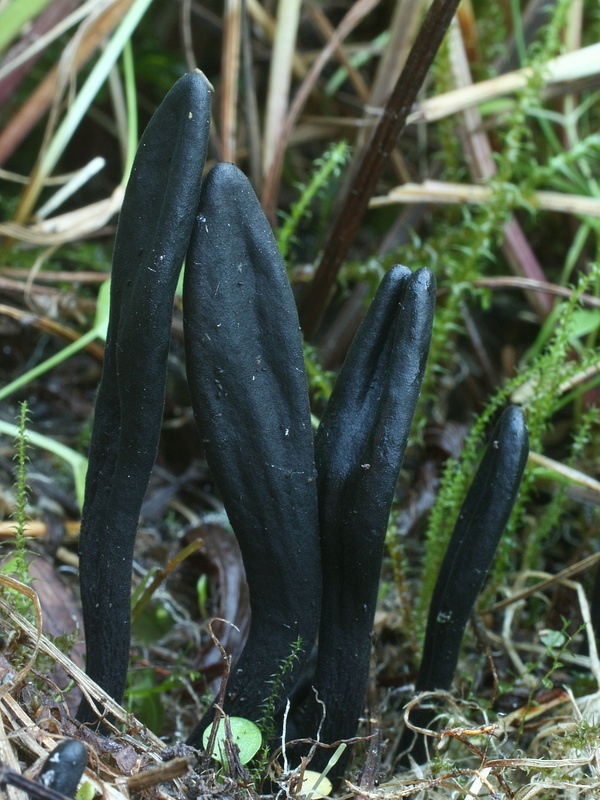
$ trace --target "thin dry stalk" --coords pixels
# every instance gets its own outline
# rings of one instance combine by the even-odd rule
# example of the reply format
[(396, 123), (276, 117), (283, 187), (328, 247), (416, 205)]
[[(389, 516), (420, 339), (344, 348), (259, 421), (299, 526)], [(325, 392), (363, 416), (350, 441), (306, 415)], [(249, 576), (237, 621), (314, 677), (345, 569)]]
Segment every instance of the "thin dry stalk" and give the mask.
[[(379, 62), (362, 122), (369, 127), (359, 131), (351, 163), (348, 168), (341, 194), (344, 194), (354, 177), (364, 157), (364, 152), (381, 108), (388, 100), (403, 68), (418, 31), (426, 5), (426, 0), (401, 0), (396, 4), (390, 27), (390, 39)], [(395, 148), (391, 155), (391, 163), (400, 181), (406, 182), (412, 178), (399, 149)]]
[(564, 569), (555, 575), (545, 577), (541, 582), (533, 586), (511, 593), (511, 595), (503, 600), (486, 607), (485, 612), (489, 613), (504, 609), (510, 605), (517, 603), (532, 595), (540, 592), (562, 580), (569, 578), (588, 570), (600, 560), (600, 553), (595, 553)]
[[(600, 482), (587, 475), (582, 472), (541, 454), (533, 452), (529, 452), (529, 462), (545, 468), (573, 483), (581, 486), (596, 494), (597, 498), (596, 504), (600, 504)], [(590, 371), (586, 371), (586, 379), (593, 377), (600, 369), (600, 361)], [(568, 385), (569, 391), (573, 385), (570, 381)]]
[(270, 168), (265, 179), (261, 200), (262, 205), (268, 218), (273, 223), (275, 218), (278, 190), (285, 150), (292, 130), (296, 123), (307, 100), (315, 85), (324, 67), (331, 57), (335, 50), (369, 12), (378, 4), (380, 0), (357, 0), (344, 17), (334, 34), (313, 65), (299, 89), (285, 121)]
[[(21, 771), (18, 759), (13, 745), (7, 736), (2, 715), (0, 713), (0, 759), (1, 763), (12, 771), (20, 774)], [(7, 800), (28, 800), (27, 795), (24, 791), (8, 786), (5, 791)]]
[(193, 44), (191, 20), (192, 8), (192, 0), (182, 0), (181, 4), (180, 21), (180, 25), (182, 44), (184, 51), (186, 64), (189, 71), (194, 71), (197, 67)]
[[(369, 89), (361, 75), (354, 67), (344, 47), (340, 44), (334, 46), (334, 53), (337, 58), (348, 74), (348, 78), (355, 90), (360, 100), (364, 103), (368, 102), (369, 96)], [(327, 42), (331, 42), (335, 35), (335, 29), (329, 21), (321, 8), (310, 2), (307, 7), (310, 17), (315, 27)]]
[(237, 147), (237, 112), (239, 79), (241, 56), (242, 2), (238, 0), (226, 0), (223, 25), (224, 31), (221, 67), (222, 84), (221, 103), (221, 157), (223, 161), (235, 163)]
[[(509, 288), (530, 289), (535, 291), (544, 292), (568, 299), (573, 295), (573, 290), (556, 284), (525, 278), (521, 278), (506, 276), (499, 276), (490, 278), (482, 278), (477, 280), (472, 284), (477, 287), (497, 289), (504, 288)], [(594, 308), (600, 308), (600, 298), (585, 293), (580, 296), (580, 301), (583, 306), (588, 306)]]
[[(435, 204), (486, 204), (492, 195), (492, 190), (486, 185), (464, 184), (431, 180), (426, 180), (421, 183), (409, 183), (393, 188), (384, 196), (373, 197), (369, 204), (370, 208), (384, 207), (395, 203), (406, 204), (420, 203)], [(547, 191), (537, 191), (528, 199), (535, 208), (546, 211), (594, 217), (600, 217), (600, 199), (567, 193)], [(540, 271), (540, 277), (524, 274), (523, 277), (544, 282), (546, 277)]]
[[(543, 572), (527, 570), (519, 573), (515, 580), (510, 597), (492, 606), (488, 610), (504, 610), (501, 636), (488, 632), (491, 641), (502, 644), (506, 651), (520, 680), (532, 690), (539, 686), (539, 679), (533, 675), (518, 653), (527, 653), (533, 659), (542, 659), (548, 655), (548, 647), (534, 642), (524, 642), (513, 636), (513, 631), (518, 628), (519, 616), (527, 598), (535, 596), (547, 602), (544, 592), (558, 583), (576, 592), (586, 632), (589, 656), (585, 656), (565, 650), (560, 653), (560, 660), (565, 663), (576, 665), (580, 668), (591, 671), (600, 688), (600, 666), (589, 606), (583, 587), (579, 582), (571, 581), (568, 576), (576, 574), (597, 560), (597, 556), (585, 559), (580, 563), (567, 568), (555, 576)], [(532, 578), (541, 579), (534, 586), (526, 586), (526, 582)], [(514, 715), (523, 713), (518, 709)], [(506, 719), (510, 725), (510, 714)]]
[[(422, 121), (432, 122), (455, 114), (468, 108), (479, 105), (487, 101), (523, 90), (533, 73), (531, 68), (524, 68), (487, 80), (432, 97), (422, 101), (408, 117), (407, 124), (412, 124)], [(586, 80), (597, 84), (600, 74), (600, 43), (587, 46), (579, 50), (556, 57), (547, 63), (544, 77), (547, 90), (557, 90), (562, 86), (564, 91), (570, 91), (574, 82)]]
[[(354, 68), (344, 47), (339, 44), (334, 51), (335, 55), (347, 71), (349, 80), (352, 84), (361, 103), (366, 106), (373, 103), (372, 93), (359, 72)], [(335, 30), (329, 22), (321, 9), (311, 3), (308, 7), (309, 13), (315, 25), (328, 42), (335, 37)], [(391, 162), (400, 179), (407, 180), (409, 174), (403, 159), (398, 150), (394, 149), (391, 155)], [(359, 162), (360, 149), (364, 144), (365, 129), (359, 128), (359, 139), (356, 145), (352, 163)], [(389, 53), (390, 48), (388, 44), (384, 52)], [(352, 164), (347, 173), (352, 174)], [(400, 57), (403, 64), (402, 53)]]
[(84, 238), (96, 233), (108, 223), (120, 210), (124, 194), (124, 186), (118, 185), (110, 197), (75, 210), (39, 222), (31, 225), (25, 225), (14, 222), (0, 223), (0, 235), (38, 246), (47, 246), (58, 245)]
[(33, 666), (40, 648), (40, 641), (42, 633), (42, 612), (39, 598), (36, 592), (30, 587), (17, 580), (6, 575), (0, 575), (0, 585), (18, 594), (22, 594), (32, 602), (34, 609), (37, 629), (31, 629), (36, 631), (33, 636), (33, 650), (28, 662), (24, 667), (9, 680), (5, 680), (0, 688), (0, 697), (6, 692), (16, 685), (20, 683), (27, 677)]
[(288, 107), (291, 82), (293, 57), (300, 15), (301, 0), (278, 0), (277, 23), (270, 68), (268, 93), (267, 97), (263, 149), (263, 170), (265, 174), (269, 171), (276, 155), (278, 142), (282, 134), (286, 112)]
[(26, 34), (4, 54), (2, 67), (0, 67), (0, 105), (4, 104), (12, 95), (47, 46), (65, 31), (88, 13), (90, 3), (95, 4), (98, 0), (92, 0), (78, 9), (78, 0), (55, 0), (30, 23)]
[(387, 101), (400, 75), (417, 34), (427, 0), (399, 0), (395, 7), (390, 27), (390, 39), (385, 51), (379, 63), (370, 94), (370, 106), (381, 106)]
[[(260, 27), (270, 42), (275, 40), (277, 28), (277, 24), (275, 20), (264, 8), (258, 0), (246, 0), (248, 13), (253, 22)], [(307, 69), (301, 56), (294, 50), (292, 58), (292, 68), (294, 77), (298, 80), (302, 80), (307, 73)]]
[(246, 1), (243, 5), (241, 38), (242, 38), (242, 74), (244, 89), (244, 108), (247, 137), (248, 159), (250, 180), (258, 194), (262, 179), (261, 154), (261, 139), (259, 111), (255, 85), (250, 23)]

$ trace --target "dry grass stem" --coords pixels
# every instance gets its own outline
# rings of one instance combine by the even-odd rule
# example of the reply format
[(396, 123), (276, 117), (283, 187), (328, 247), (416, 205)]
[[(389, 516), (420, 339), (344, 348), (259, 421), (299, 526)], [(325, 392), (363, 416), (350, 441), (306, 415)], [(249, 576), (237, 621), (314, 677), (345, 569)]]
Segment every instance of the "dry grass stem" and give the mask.
[[(433, 122), (489, 101), (524, 89), (533, 74), (531, 68), (524, 68), (436, 96), (422, 101), (412, 113), (408, 115), (407, 124), (412, 124), (421, 121)], [(569, 84), (574, 81), (600, 77), (600, 44), (594, 44), (573, 52), (562, 55), (548, 62), (546, 66), (546, 87), (563, 86), (565, 92), (569, 90)]]
[[(385, 196), (373, 197), (369, 204), (370, 208), (384, 207), (395, 203), (404, 204), (425, 203), (446, 204), (462, 204), (467, 203), (486, 204), (492, 195), (492, 189), (485, 186), (427, 180), (420, 184), (411, 183), (393, 188)], [(526, 199), (533, 207), (540, 210), (595, 217), (600, 217), (600, 199), (596, 198), (565, 193), (545, 191), (538, 191)]]
[[(490, 278), (482, 278), (475, 281), (473, 285), (477, 287), (494, 289), (515, 288), (530, 290), (546, 293), (567, 299), (573, 296), (573, 290), (553, 283), (527, 278), (504, 276), (497, 276)], [(581, 305), (593, 308), (600, 308), (600, 298), (585, 293), (580, 296)]]
[(555, 575), (548, 575), (539, 583), (525, 589), (516, 590), (508, 597), (501, 601), (490, 605), (485, 608), (485, 612), (495, 612), (501, 610), (514, 603), (516, 603), (532, 595), (543, 591), (560, 581), (574, 576), (590, 569), (600, 561), (600, 553), (595, 553), (565, 568)]
[(224, 15), (224, 36), (222, 56), (221, 127), (221, 158), (225, 161), (235, 163), (237, 147), (237, 116), (238, 94), (241, 54), (242, 5), (241, 0), (226, 0)]
[(110, 197), (81, 208), (29, 225), (25, 225), (15, 222), (0, 223), (0, 235), (38, 246), (59, 245), (92, 235), (97, 232), (109, 223), (119, 211), (123, 200), (124, 189), (120, 184), (114, 190)]
[[(121, 734), (115, 729), (116, 740), (134, 748), (139, 755), (139, 764), (156, 764), (155, 768), (133, 777), (122, 776), (108, 768), (105, 763), (97, 774), (99, 765), (92, 761), (84, 776), (101, 796), (109, 800), (126, 800), (130, 796), (128, 790), (138, 790), (177, 778), (186, 773), (190, 766), (185, 758), (177, 758), (166, 764), (161, 763), (160, 754), (165, 748), (164, 743), (119, 706), (95, 684), (65, 655), (41, 633), (41, 612), (37, 595), (33, 590), (9, 578), (0, 577), (0, 584), (24, 594), (35, 602), (37, 627), (32, 626), (6, 599), (0, 597), (0, 609), (28, 641), (32, 649), (28, 664), (9, 681), (5, 681), (0, 690), (0, 756), (4, 763), (19, 771), (17, 759), (10, 756), (16, 745), (35, 759), (44, 759), (63, 737), (55, 732), (50, 733), (38, 724), (12, 696), (14, 689), (27, 681), (27, 677), (38, 652), (48, 657), (71, 677), (88, 698), (100, 704), (121, 723), (136, 734), (135, 739), (130, 736)], [(174, 796), (157, 789), (157, 798)]]
[[(538, 453), (529, 452), (529, 461), (548, 470), (565, 479), (588, 489), (597, 495), (597, 503), (600, 504), (600, 482), (589, 476), (560, 462)], [(600, 361), (593, 369), (589, 376), (592, 377), (600, 368)]]
[(312, 66), (298, 90), (288, 113), (278, 141), (277, 141), (269, 169), (265, 171), (266, 176), (261, 199), (263, 207), (268, 218), (274, 221), (277, 199), (277, 194), (286, 146), (292, 131), (299, 118), (301, 113), (323, 70), (337, 48), (352, 31), (364, 18), (370, 12), (377, 6), (380, 0), (356, 0), (344, 17), (333, 35)]
[(288, 108), (292, 74), (292, 66), (300, 15), (301, 4), (299, 0), (278, 0), (277, 22), (270, 70), (264, 129), (263, 158), (263, 174), (267, 175), (276, 156), (278, 143), (283, 133), (285, 116)]

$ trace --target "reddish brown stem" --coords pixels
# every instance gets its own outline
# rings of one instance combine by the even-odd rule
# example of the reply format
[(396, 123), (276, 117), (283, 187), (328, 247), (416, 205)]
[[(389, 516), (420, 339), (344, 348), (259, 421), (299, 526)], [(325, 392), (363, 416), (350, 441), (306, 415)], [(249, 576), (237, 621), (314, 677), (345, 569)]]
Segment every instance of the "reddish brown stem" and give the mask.
[(381, 121), (373, 133), (370, 143), (330, 235), (319, 267), (311, 284), (300, 310), (301, 323), (306, 338), (312, 337), (328, 302), (330, 291), (348, 251), (355, 233), (363, 218), (389, 155), (404, 127), (409, 113), (458, 5), (459, 0), (434, 0), (430, 8), (384, 111)]

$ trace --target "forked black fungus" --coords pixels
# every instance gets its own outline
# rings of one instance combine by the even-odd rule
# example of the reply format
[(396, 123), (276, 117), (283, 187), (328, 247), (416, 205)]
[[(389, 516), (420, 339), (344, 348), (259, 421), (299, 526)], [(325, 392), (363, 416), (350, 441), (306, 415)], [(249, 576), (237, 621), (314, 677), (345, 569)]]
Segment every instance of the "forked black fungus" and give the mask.
[[(310, 690), (299, 708), (293, 712), (289, 726), (289, 737), (316, 737), (325, 704), (326, 715), (321, 727), (320, 740), (328, 744), (355, 736), (362, 711), (369, 672), (372, 631), (389, 513), (427, 363), (437, 287), (434, 276), (427, 268), (414, 272), (398, 265), (387, 273), (352, 344), (322, 418), (315, 440), (323, 572), (323, 600), (316, 670)], [(310, 766), (325, 767), (332, 751), (318, 750)], [(340, 774), (346, 759), (336, 765), (335, 773)]]
[[(111, 696), (120, 703), (125, 689), (130, 647), (130, 600), (133, 551), (141, 505), (156, 457), (163, 412), (174, 293), (195, 218), (207, 148), (210, 119), (210, 88), (201, 73), (190, 73), (181, 78), (169, 92), (144, 131), (128, 183), (119, 220), (113, 259), (110, 315), (102, 378), (97, 399), (82, 519), (80, 546), (80, 581), (87, 654), (86, 671)], [(84, 699), (77, 714), (80, 721), (95, 721), (97, 717)]]
[[(185, 269), (184, 296), (184, 324), (188, 376), (194, 412), (209, 466), (240, 546), (250, 591), (251, 624), (247, 642), (229, 677), (225, 699), (225, 712), (255, 720), (261, 717), (277, 669), (290, 655), (298, 638), (303, 646), (294, 667), (283, 678), (280, 708), (305, 663), (316, 638), (321, 604), (321, 576), (315, 463), (307, 382), (297, 313), (286, 271), (270, 228), (247, 178), (232, 164), (218, 164), (205, 179)], [(214, 712), (210, 709), (187, 741), (196, 747)]]
[[(528, 455), (528, 435), (523, 411), (518, 406), (508, 406), (500, 417), (461, 509), (445, 554), (435, 586), (430, 606), (421, 663), (415, 687), (416, 692), (450, 689), (457, 664), (465, 628), (478, 595), (483, 586), (498, 545), (516, 501)], [(419, 764), (427, 758), (425, 739), (406, 726), (398, 748), (406, 767), (409, 762), (409, 755)], [(427, 729), (436, 714), (435, 710), (424, 708), (411, 712), (410, 721), (418, 727)]]

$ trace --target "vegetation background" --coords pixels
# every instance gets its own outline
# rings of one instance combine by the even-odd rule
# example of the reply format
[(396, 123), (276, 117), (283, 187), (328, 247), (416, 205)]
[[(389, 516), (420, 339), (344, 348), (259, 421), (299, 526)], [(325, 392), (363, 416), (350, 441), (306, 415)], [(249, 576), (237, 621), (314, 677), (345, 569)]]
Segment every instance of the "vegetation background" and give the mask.
[[(598, 388), (600, 309), (600, 8), (594, 0), (462, 1), (363, 218), (350, 232), (351, 248), (332, 285), (315, 298), (314, 283), (332, 228), (427, 9), (425, 0), (359, 0), (352, 2), (145, 0), (6, 0), (0, 4), (0, 236), (0, 509), (9, 555), (16, 523), (24, 537), (19, 554), (44, 573), (47, 632), (59, 636), (77, 611), (72, 579), (64, 600), (56, 572), (73, 573), (86, 453), (101, 365), (110, 261), (116, 218), (139, 134), (174, 81), (187, 70), (200, 67), (215, 88), (210, 160), (233, 160), (248, 174), (275, 228), (299, 305), (306, 335), (306, 357), (316, 418), (374, 289), (392, 263), (431, 267), (438, 280), (438, 304), (428, 372), (390, 523), (368, 708), (381, 742), (396, 740), (418, 660), (428, 602), (444, 548), (494, 420), (509, 401), (526, 410), (532, 450), (521, 495), (465, 645), (454, 696), (445, 704), (440, 727), (454, 731), (433, 741), (431, 769), (375, 787), (375, 771), (365, 771), (360, 791), (398, 796), (593, 797), (600, 791), (598, 696), (600, 673), (593, 631), (600, 636), (600, 590), (594, 588), (599, 537), (600, 471)], [(162, 735), (190, 731), (197, 711), (219, 681), (219, 659), (206, 628), (214, 614), (247, 626), (249, 612), (237, 550), (226, 528), (195, 432), (185, 379), (180, 308), (176, 306), (161, 452), (143, 511), (134, 581), (139, 599), (129, 701), (137, 716)], [(30, 675), (37, 700), (13, 694), (44, 730), (59, 731), (64, 709), (51, 686)], [(9, 623), (3, 659), (21, 664), (30, 645)], [(1, 732), (17, 730), (10, 691), (0, 697)], [(28, 448), (13, 443), (26, 400)], [(3, 572), (26, 578), (29, 571), (9, 556)], [(41, 753), (21, 743), (17, 756), (29, 762)], [(124, 771), (111, 762), (108, 783)], [(384, 749), (380, 774), (390, 776)], [(233, 633), (221, 630), (226, 644), (234, 645)], [(366, 756), (358, 749), (354, 773)], [(155, 575), (167, 563), (173, 575)]]

